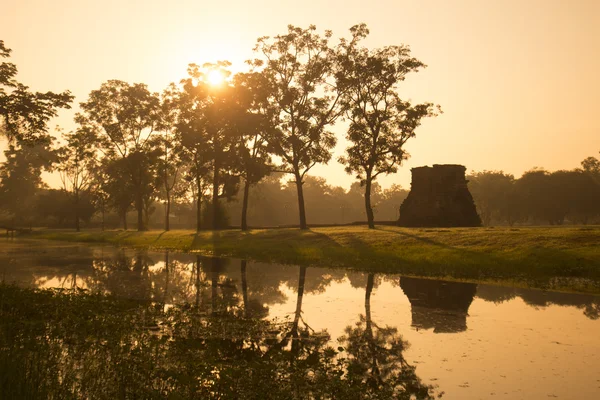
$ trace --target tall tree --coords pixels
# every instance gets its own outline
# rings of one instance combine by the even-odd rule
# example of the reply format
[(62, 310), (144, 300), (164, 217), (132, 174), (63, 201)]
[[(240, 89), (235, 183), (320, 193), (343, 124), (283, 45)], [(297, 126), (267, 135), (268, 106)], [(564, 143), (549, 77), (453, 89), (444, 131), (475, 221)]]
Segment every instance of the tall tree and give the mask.
[(134, 202), (138, 217), (138, 230), (142, 231), (147, 229), (144, 213), (147, 208), (152, 191), (149, 186), (154, 180), (148, 175), (152, 172), (149, 168), (151, 161), (150, 137), (155, 131), (158, 125), (160, 106), (159, 96), (155, 93), (151, 93), (144, 84), (130, 84), (117, 80), (111, 80), (102, 84), (100, 88), (91, 92), (87, 101), (79, 104), (84, 113), (76, 115), (76, 122), (86, 129), (93, 130), (99, 134), (106, 156), (124, 160), (120, 165), (126, 168), (128, 178), (134, 197)]
[(271, 172), (271, 158), (268, 152), (267, 139), (274, 128), (275, 109), (270, 101), (270, 88), (269, 83), (264, 74), (253, 72), (237, 74), (234, 78), (234, 82), (239, 93), (241, 103), (240, 112), (244, 113), (238, 118), (238, 141), (239, 167), (240, 175), (244, 181), (244, 188), (242, 201), (241, 228), (244, 231), (248, 229), (247, 216), (250, 187), (258, 182)]
[[(57, 115), (57, 109), (64, 108), (69, 108), (74, 97), (67, 91), (60, 93), (47, 92), (43, 93), (30, 91), (29, 88), (16, 80), (17, 68), (15, 64), (3, 61), (0, 65), (0, 134), (8, 138), (10, 142), (25, 140), (29, 142), (39, 137), (43, 143), (46, 139), (43, 135), (47, 133), (47, 125), (50, 119)], [(4, 41), (0, 40), (0, 59), (9, 58), (12, 50), (4, 46)]]
[(515, 188), (519, 199), (523, 214), (530, 218), (532, 223), (537, 223), (545, 221), (551, 225), (562, 225), (569, 211), (568, 201), (560, 194), (563, 190), (560, 184), (560, 179), (556, 179), (562, 172), (558, 175), (554, 175), (547, 171), (542, 169), (534, 169), (524, 173), (521, 178), (515, 182)]
[[(237, 147), (236, 126), (235, 118), (239, 117), (239, 103), (233, 85), (225, 79), (231, 74), (228, 70), (230, 63), (226, 61), (220, 61), (214, 64), (208, 63), (199, 66), (191, 63), (188, 69), (189, 78), (184, 80), (180, 103), (180, 115), (176, 126), (182, 137), (182, 143), (191, 155), (193, 160), (198, 200), (202, 198), (203, 181), (208, 168), (212, 177), (211, 200), (211, 228), (216, 230), (221, 228), (219, 216), (221, 212), (219, 205), (219, 198), (230, 198), (235, 194), (237, 187), (237, 176), (234, 171), (237, 163), (237, 156), (235, 151)], [(221, 83), (214, 80), (215, 75), (222, 77)]]
[(157, 175), (159, 192), (165, 203), (165, 231), (170, 231), (170, 220), (171, 204), (174, 196), (178, 197), (180, 194), (176, 189), (182, 178), (185, 161), (181, 140), (181, 136), (175, 128), (175, 124), (177, 119), (179, 90), (175, 85), (171, 84), (162, 94), (160, 111), (159, 116), (159, 124), (160, 134), (154, 136), (153, 145), (158, 151), (157, 158)]
[(80, 232), (80, 202), (81, 194), (89, 189), (93, 181), (93, 174), (96, 167), (96, 149), (97, 139), (95, 132), (84, 129), (80, 129), (75, 132), (62, 135), (67, 144), (58, 149), (59, 159), (58, 171), (61, 179), (64, 191), (71, 194), (73, 202), (72, 210), (74, 214), (75, 226), (76, 231)]
[(405, 143), (415, 135), (415, 130), (420, 124), (422, 118), (435, 115), (433, 103), (425, 103), (413, 105), (409, 101), (402, 100), (399, 93), (399, 85), (409, 73), (417, 71), (426, 65), (411, 56), (408, 46), (389, 46), (372, 50), (359, 46), (360, 41), (370, 33), (364, 23), (351, 28), (352, 38), (349, 42), (343, 38), (338, 49), (338, 67), (337, 72), (338, 86), (343, 89), (342, 103), (350, 123), (346, 138), (350, 143), (345, 156), (339, 158), (348, 173), (355, 174), (365, 188), (365, 205), (369, 228), (374, 230), (374, 216), (371, 200), (371, 189), (373, 181), (381, 174), (388, 174), (397, 172), (398, 167), (408, 155), (404, 148)]
[(338, 340), (350, 355), (347, 368), (349, 385), (361, 385), (369, 393), (373, 392), (378, 394), (377, 398), (424, 399), (434, 400), (434, 387), (423, 383), (416, 373), (416, 368), (408, 363), (403, 354), (409, 345), (398, 332), (397, 328), (388, 326), (382, 327), (373, 321), (371, 313), (371, 297), (376, 279), (375, 274), (369, 273), (367, 279), (365, 301), (365, 314), (359, 316), (359, 321), (353, 326), (346, 326), (345, 335)]
[(19, 144), (11, 144), (4, 152), (6, 159), (0, 166), (0, 212), (15, 225), (27, 223), (31, 224), (34, 214), (35, 198), (39, 190), (45, 186), (42, 180), (41, 175), (43, 170), (50, 171), (56, 159), (56, 153), (52, 146), (53, 138), (48, 135), (42, 134), (33, 139), (22, 137)]
[(290, 25), (286, 34), (278, 35), (273, 38), (265, 37), (259, 38), (255, 48), (258, 58), (250, 62), (256, 68), (264, 67), (264, 72), (271, 84), (271, 102), (276, 108), (274, 115), (277, 128), (267, 138), (271, 151), (282, 160), (276, 169), (293, 175), (297, 192), (300, 229), (307, 229), (303, 187), (305, 175), (318, 163), (327, 163), (331, 158), (331, 151), (336, 143), (336, 138), (329, 128), (342, 113), (339, 101), (340, 94), (336, 89), (333, 77), (334, 65), (333, 51), (329, 44), (332, 33), (328, 31), (322, 36), (317, 33), (314, 24), (305, 29)]
[(124, 231), (128, 229), (127, 214), (134, 200), (134, 192), (131, 181), (129, 177), (126, 164), (127, 160), (120, 158), (116, 158), (105, 157), (102, 161), (102, 173), (97, 178), (108, 178), (103, 181), (102, 188), (107, 194), (108, 205), (116, 211), (122, 223)]
[(96, 167), (92, 172), (92, 181), (90, 187), (90, 192), (95, 209), (100, 211), (101, 223), (101, 230), (105, 231), (105, 217), (109, 204), (110, 197), (109, 190), (110, 185), (109, 178), (110, 178), (107, 172), (106, 165), (101, 162), (104, 160), (100, 160)]
[(591, 175), (594, 180), (600, 185), (600, 159), (593, 157), (588, 157), (582, 161), (581, 164), (583, 171)]
[(511, 199), (513, 195), (515, 181), (514, 176), (510, 174), (506, 174), (502, 171), (485, 171), (474, 173), (468, 176), (469, 184), (469, 189), (472, 194), (479, 214), (484, 225), (489, 226), (495, 220), (499, 221), (504, 220), (508, 221), (511, 220), (510, 215), (514, 214), (513, 210), (511, 209), (514, 205)]

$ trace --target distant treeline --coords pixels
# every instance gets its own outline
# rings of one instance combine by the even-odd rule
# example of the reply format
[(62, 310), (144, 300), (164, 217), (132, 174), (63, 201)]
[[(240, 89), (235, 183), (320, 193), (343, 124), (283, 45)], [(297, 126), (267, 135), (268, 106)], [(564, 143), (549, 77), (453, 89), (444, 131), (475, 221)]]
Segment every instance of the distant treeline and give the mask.
[[(395, 173), (408, 154), (404, 147), (424, 119), (442, 111), (432, 103), (412, 104), (399, 96), (399, 85), (407, 75), (426, 66), (411, 56), (407, 45), (367, 49), (360, 44), (370, 34), (364, 23), (350, 28), (351, 37), (331, 45), (331, 31), (319, 34), (313, 25), (305, 29), (289, 26), (286, 34), (258, 39), (249, 72), (231, 74), (229, 61), (188, 66), (188, 77), (167, 87), (161, 94), (150, 92), (145, 84), (110, 80), (91, 92), (75, 117), (76, 131), (53, 136), (48, 131), (48, 123), (60, 108), (69, 108), (74, 98), (70, 93), (34, 92), (16, 80), (17, 67), (8, 61), (0, 63), (0, 135), (7, 139), (6, 161), (0, 165), (0, 226), (103, 227), (145, 230), (151, 228), (220, 229), (235, 225), (241, 228), (295, 225), (305, 230), (309, 224), (342, 224), (365, 220), (372, 229), (376, 221), (395, 221), (407, 191), (397, 186), (382, 191), (376, 177)], [(531, 171), (518, 180), (501, 172), (485, 172), (472, 175), (470, 185), (484, 224), (547, 223), (589, 223), (598, 218), (598, 159), (590, 158), (583, 161), (581, 170), (553, 172)], [(348, 191), (309, 175), (313, 166), (330, 162), (337, 138), (330, 127), (343, 118), (347, 123), (345, 154), (337, 159), (357, 180)], [(63, 184), (60, 190), (49, 189), (41, 177), (43, 172), (57, 172)], [(0, 58), (10, 58), (11, 51), (0, 40)]]
[[(548, 225), (600, 223), (600, 159), (588, 157), (580, 169), (550, 172), (540, 169), (529, 170), (519, 179), (499, 171), (474, 172), (467, 176), (469, 187), (484, 225)], [(363, 188), (355, 182), (349, 190), (328, 184), (324, 178), (307, 176), (304, 185), (308, 225), (366, 223)], [(295, 184), (284, 181), (284, 174), (274, 173), (252, 186), (248, 208), (248, 223), (250, 227), (298, 226)], [(31, 199), (28, 223), (58, 228), (74, 227), (74, 218), (72, 198), (65, 190), (40, 189)], [(375, 183), (372, 196), (375, 221), (389, 222), (398, 221), (400, 208), (409, 191), (396, 184), (385, 190)], [(194, 202), (176, 202), (171, 205), (171, 227), (177, 229), (194, 229), (196, 222), (196, 211)], [(222, 225), (239, 227), (242, 209), (241, 191), (222, 203)], [(101, 212), (90, 193), (82, 195), (79, 214), (87, 227), (101, 227)], [(149, 211), (149, 227), (159, 229), (164, 225), (166, 208), (164, 202), (155, 201)], [(122, 228), (122, 221), (114, 210), (106, 211), (104, 219), (106, 228)], [(205, 205), (202, 213), (203, 223), (207, 226), (210, 208)], [(136, 216), (133, 210), (128, 215), (128, 225), (135, 226)]]
[(600, 223), (600, 159), (588, 156), (581, 164), (581, 168), (551, 172), (541, 169), (534, 169), (526, 172), (518, 179), (501, 171), (485, 171), (468, 175), (469, 187), (484, 225), (544, 224), (561, 225), (565, 223), (576, 224)]

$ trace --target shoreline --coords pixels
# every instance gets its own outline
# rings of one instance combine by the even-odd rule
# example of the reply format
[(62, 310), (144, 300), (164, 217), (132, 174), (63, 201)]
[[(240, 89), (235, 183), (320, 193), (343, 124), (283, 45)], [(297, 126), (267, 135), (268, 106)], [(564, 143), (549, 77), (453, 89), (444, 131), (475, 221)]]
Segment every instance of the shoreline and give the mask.
[(198, 253), (208, 256), (242, 258), (254, 261), (336, 268), (344, 268), (366, 272), (393, 273), (418, 277), (563, 291), (600, 294), (600, 226), (468, 228), (405, 228), (378, 225), (374, 231), (360, 226), (344, 227), (313, 228), (306, 231), (291, 228), (275, 229), (255, 229), (245, 232), (233, 230), (195, 232), (191, 230), (155, 231), (110, 231), (90, 230), (79, 232), (67, 230), (39, 230), (17, 236), (24, 239), (41, 239), (83, 243), (103, 243), (152, 250), (167, 250)]

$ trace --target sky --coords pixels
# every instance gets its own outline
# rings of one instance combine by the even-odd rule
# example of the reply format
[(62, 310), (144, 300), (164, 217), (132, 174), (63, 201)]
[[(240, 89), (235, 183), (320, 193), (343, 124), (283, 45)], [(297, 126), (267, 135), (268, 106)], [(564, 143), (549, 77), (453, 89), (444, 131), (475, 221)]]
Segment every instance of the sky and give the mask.
[[(405, 147), (411, 156), (396, 174), (378, 178), (384, 188), (396, 183), (409, 188), (411, 168), (425, 165), (453, 163), (465, 165), (468, 171), (501, 170), (518, 176), (535, 166), (551, 170), (576, 168), (585, 157), (598, 156), (600, 146), (600, 0), (372, 0), (368, 2), (351, 0), (307, 0), (300, 2), (277, 0), (241, 1), (161, 0), (3, 0), (0, 6), (0, 38), (13, 52), (11, 60), (19, 69), (18, 80), (36, 91), (71, 91), (76, 97), (73, 110), (63, 111), (50, 125), (59, 125), (67, 131), (76, 128), (72, 120), (80, 102), (85, 101), (89, 92), (111, 79), (146, 83), (152, 91), (160, 92), (171, 82), (177, 82), (186, 76), (187, 64), (230, 60), (234, 70), (243, 70), (258, 37), (285, 34), (288, 24), (304, 27), (314, 23), (319, 30), (332, 29), (335, 38), (348, 36), (348, 28), (364, 21), (372, 33), (364, 43), (370, 47), (405, 44), (410, 46), (413, 55), (429, 66), (425, 70), (409, 76), (399, 89), (402, 97), (416, 102), (429, 101), (440, 105), (444, 114), (426, 120)], [(354, 180), (336, 160), (346, 147), (344, 122), (333, 127), (339, 139), (331, 162), (314, 168), (311, 174), (325, 177), (329, 183), (347, 188)], [(48, 177), (52, 187), (59, 183), (52, 177)]]

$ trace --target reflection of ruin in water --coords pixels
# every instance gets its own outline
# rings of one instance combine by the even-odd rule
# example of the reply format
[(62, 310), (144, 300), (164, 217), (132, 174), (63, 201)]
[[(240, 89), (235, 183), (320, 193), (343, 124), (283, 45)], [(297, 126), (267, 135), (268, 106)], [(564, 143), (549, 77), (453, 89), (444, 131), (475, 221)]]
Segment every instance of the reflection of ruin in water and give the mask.
[(452, 282), (404, 277), (400, 277), (400, 285), (411, 304), (412, 326), (418, 329), (428, 329), (433, 328), (435, 333), (448, 333), (461, 332), (467, 330), (467, 321), (468, 311), (477, 290), (477, 284)]

